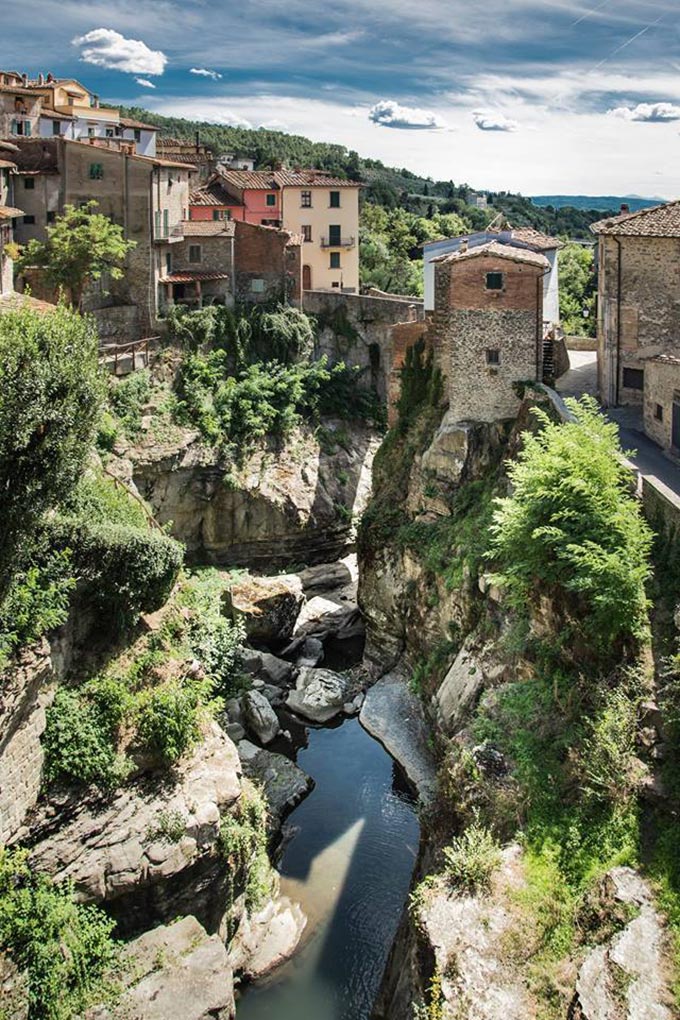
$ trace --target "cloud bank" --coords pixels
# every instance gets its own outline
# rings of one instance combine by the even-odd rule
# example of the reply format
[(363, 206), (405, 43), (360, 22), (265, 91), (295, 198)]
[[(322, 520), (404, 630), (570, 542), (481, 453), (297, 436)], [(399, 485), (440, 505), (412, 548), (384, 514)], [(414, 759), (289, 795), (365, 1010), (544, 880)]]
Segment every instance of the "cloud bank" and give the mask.
[(136, 74), (162, 75), (168, 59), (162, 51), (150, 49), (143, 41), (127, 38), (113, 29), (98, 28), (72, 40), (73, 45), (81, 47), (80, 59), (86, 63), (109, 69)]
[(665, 123), (680, 120), (680, 105), (675, 105), (669, 102), (659, 102), (657, 103), (640, 103), (634, 107), (618, 107), (608, 111), (608, 115), (629, 121), (653, 123)]
[(518, 130), (520, 126), (517, 121), (498, 113), (493, 113), (473, 112), (472, 116), (475, 124), (480, 130), (490, 132), (506, 132), (510, 133)]
[(447, 127), (446, 122), (438, 115), (423, 109), (412, 107), (403, 106), (392, 100), (382, 100), (371, 107), (368, 114), (369, 120), (378, 125), (389, 128), (415, 130), (441, 130)]

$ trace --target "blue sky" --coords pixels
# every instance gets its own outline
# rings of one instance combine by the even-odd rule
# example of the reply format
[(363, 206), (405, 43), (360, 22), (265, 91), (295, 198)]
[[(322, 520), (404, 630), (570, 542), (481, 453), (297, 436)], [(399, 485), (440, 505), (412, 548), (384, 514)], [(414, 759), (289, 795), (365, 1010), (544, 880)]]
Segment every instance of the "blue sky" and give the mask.
[(21, 0), (2, 12), (0, 66), (36, 74), (39, 70), (75, 76), (109, 100), (139, 104), (156, 111), (227, 123), (273, 126), (325, 141), (336, 141), (391, 164), (481, 187), (520, 190), (526, 193), (633, 193), (671, 198), (680, 196), (680, 5), (677, 0), (483, 0), (336, 0), (331, 4), (308, 0), (100, 0)]

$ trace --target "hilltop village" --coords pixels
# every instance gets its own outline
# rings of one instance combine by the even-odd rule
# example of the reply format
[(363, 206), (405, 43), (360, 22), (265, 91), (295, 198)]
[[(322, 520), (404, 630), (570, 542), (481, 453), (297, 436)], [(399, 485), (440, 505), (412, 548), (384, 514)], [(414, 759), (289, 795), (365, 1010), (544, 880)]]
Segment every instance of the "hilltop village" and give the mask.
[[(680, 687), (678, 657), (680, 477), (679, 201), (638, 210), (601, 211), (585, 238), (553, 237), (494, 208), (492, 194), (470, 192), (470, 230), (432, 232), (417, 247), (417, 294), (366, 285), (362, 260), (382, 257), (368, 233), (379, 217), (361, 178), (309, 166), (264, 165), (124, 115), (74, 79), (0, 70), (0, 481), (6, 525), (0, 551), (0, 1016), (9, 1020), (258, 1020), (299, 996), (299, 1020), (669, 1020), (677, 1014), (680, 965)], [(566, 330), (565, 277), (582, 274), (574, 305), (584, 331)]]

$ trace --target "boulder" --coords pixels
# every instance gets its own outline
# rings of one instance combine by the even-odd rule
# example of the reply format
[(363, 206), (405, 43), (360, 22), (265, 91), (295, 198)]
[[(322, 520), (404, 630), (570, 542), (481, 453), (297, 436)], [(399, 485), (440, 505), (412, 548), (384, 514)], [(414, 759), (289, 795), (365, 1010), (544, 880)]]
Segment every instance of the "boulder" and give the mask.
[[(34, 830), (37, 840), (31, 852), (30, 861), (35, 870), (49, 874), (56, 882), (72, 881), (79, 901), (112, 901), (131, 893), (167, 882), (206, 858), (216, 856), (221, 814), (235, 804), (241, 793), (240, 764), (235, 746), (217, 725), (213, 724), (207, 738), (177, 765), (164, 784), (160, 784), (157, 777), (149, 777), (117, 792), (107, 801), (78, 803), (56, 830), (48, 808), (43, 818), (37, 817)], [(169, 835), (166, 831), (171, 820), (173, 829), (182, 829)]]
[(350, 586), (355, 583), (356, 579), (352, 572), (351, 565), (342, 559), (333, 563), (321, 564), (303, 569), (299, 574), (306, 597), (325, 594), (332, 591)]
[(318, 638), (310, 637), (305, 639), (298, 651), (298, 655), (297, 664), (299, 668), (304, 666), (313, 667), (323, 660), (324, 654), (324, 647), (322, 642)]
[(244, 621), (247, 638), (251, 643), (264, 645), (288, 641), (291, 637), (304, 600), (301, 581), (297, 575), (279, 575), (271, 577), (247, 577), (236, 582), (227, 592), (227, 603), (232, 619)]
[(275, 686), (284, 687), (290, 683), (292, 678), (293, 667), (291, 663), (272, 654), (267, 652), (261, 652), (261, 674), (267, 683)]
[(242, 702), (246, 727), (264, 744), (270, 743), (280, 731), (280, 725), (277, 717), (269, 702), (262, 692), (253, 690), (246, 693), (243, 697)]
[(297, 947), (306, 924), (306, 917), (300, 906), (285, 896), (270, 902), (257, 914), (244, 918), (230, 946), (230, 957), (235, 968), (252, 980), (263, 977), (291, 956)]
[(339, 602), (320, 596), (315, 596), (303, 605), (294, 627), (294, 638), (316, 637), (333, 635), (352, 636), (358, 626), (358, 633), (363, 633), (363, 625), (359, 611), (354, 602)]
[(229, 1020), (234, 1016), (233, 971), (227, 951), (218, 935), (209, 936), (194, 916), (187, 916), (170, 925), (154, 928), (128, 943), (123, 953), (129, 962), (126, 974), (130, 985), (123, 992), (119, 1001), (112, 1007), (96, 1007), (85, 1012), (85, 1020)]
[(452, 733), (463, 724), (470, 709), (478, 698), (485, 684), (485, 675), (478, 657), (471, 648), (463, 646), (432, 699), (432, 706), (440, 726), (446, 733)]
[(277, 832), (283, 819), (311, 790), (314, 784), (312, 779), (287, 757), (258, 747), (247, 740), (241, 740), (238, 746), (238, 750), (244, 774), (249, 778), (258, 781), (262, 787), (268, 806), (268, 829), (272, 836)]
[(290, 692), (287, 699), (287, 706), (296, 713), (314, 722), (325, 723), (342, 712), (344, 703), (348, 700), (351, 682), (347, 676), (325, 669), (303, 667), (299, 672), (295, 689)]

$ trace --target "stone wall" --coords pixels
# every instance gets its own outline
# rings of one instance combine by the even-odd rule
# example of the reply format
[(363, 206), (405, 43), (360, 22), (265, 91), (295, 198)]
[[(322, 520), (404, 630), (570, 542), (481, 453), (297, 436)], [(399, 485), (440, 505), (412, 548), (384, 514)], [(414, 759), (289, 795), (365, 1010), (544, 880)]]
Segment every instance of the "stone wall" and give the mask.
[(423, 321), (425, 316), (421, 299), (405, 297), (339, 294), (323, 291), (304, 291), (304, 308), (306, 312), (317, 317), (319, 328), (316, 356), (326, 355), (332, 363), (341, 360), (363, 369), (362, 378), (364, 385), (373, 387), (383, 399), (387, 399), (392, 362), (393, 328), (396, 324)]
[[(616, 237), (602, 236), (600, 240), (598, 314), (598, 355), (600, 398), (605, 405), (617, 403), (617, 363), (618, 359), (618, 403), (642, 403), (643, 390), (624, 385), (624, 368), (645, 369), (644, 359), (665, 352), (672, 353), (680, 330), (680, 306), (677, 299), (680, 270), (680, 240), (676, 238), (622, 237), (618, 239), (621, 246), (620, 284), (621, 298), (619, 303), (619, 253)], [(620, 309), (620, 358), (617, 357), (619, 305)]]
[(285, 298), (294, 303), (299, 303), (302, 287), (302, 266), (301, 245), (294, 241), (290, 233), (274, 228), (237, 221), (235, 225), (234, 261), (235, 265), (235, 293), (237, 300), (252, 302), (264, 302)]
[(401, 370), (403, 366), (408, 348), (414, 346), (419, 340), (424, 339), (428, 347), (430, 346), (428, 335), (428, 323), (422, 319), (410, 322), (397, 323), (392, 329), (392, 342), (386, 358), (388, 423), (390, 427), (397, 423), (397, 403), (399, 399), (401, 386)]
[(670, 450), (672, 445), (672, 422), (674, 394), (680, 390), (680, 361), (665, 361), (652, 359), (645, 363), (644, 397), (644, 426), (646, 434), (665, 450)]

